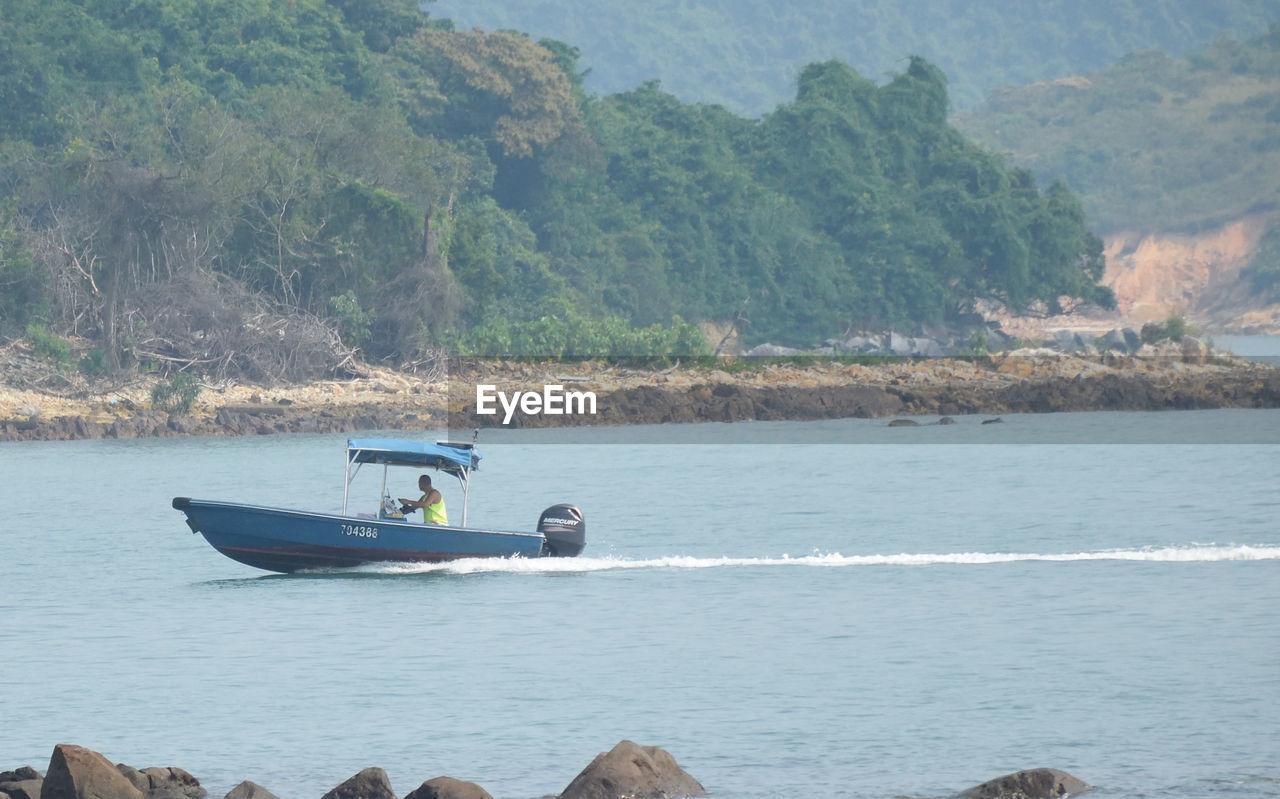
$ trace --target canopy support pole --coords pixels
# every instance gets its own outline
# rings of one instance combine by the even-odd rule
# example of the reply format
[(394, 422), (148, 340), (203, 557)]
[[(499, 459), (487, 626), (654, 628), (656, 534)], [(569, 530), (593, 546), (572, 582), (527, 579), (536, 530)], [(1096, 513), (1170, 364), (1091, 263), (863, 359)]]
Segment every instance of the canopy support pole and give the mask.
[(351, 450), (348, 446), (346, 460), (344, 464), (344, 480), (343, 509), (342, 514), (347, 516), (348, 497), (350, 481), (351, 481)]
[(461, 526), (465, 527), (467, 523), (467, 515), (469, 492), (469, 481), (470, 469), (460, 469), (457, 476), (463, 490), (463, 502)]

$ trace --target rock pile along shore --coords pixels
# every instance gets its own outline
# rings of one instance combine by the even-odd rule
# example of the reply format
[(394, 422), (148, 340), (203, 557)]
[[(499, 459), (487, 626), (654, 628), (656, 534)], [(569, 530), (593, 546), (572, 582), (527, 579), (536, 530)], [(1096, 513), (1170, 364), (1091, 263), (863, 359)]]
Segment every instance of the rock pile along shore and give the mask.
[[(45, 775), (28, 765), (0, 773), (0, 799), (207, 799), (209, 793), (192, 774), (178, 767), (152, 767), (139, 770), (126, 764), (113, 764), (102, 754), (78, 745), (60, 744), (55, 746)], [(609, 751), (598, 754), (555, 799), (676, 799), (709, 795), (701, 783), (678, 765), (674, 757), (663, 749), (623, 740)], [(1002, 776), (957, 794), (966, 799), (1053, 799), (1090, 790), (1090, 785), (1069, 774), (1054, 769), (1038, 768)], [(370, 766), (328, 791), (321, 799), (397, 799), (385, 770)], [(403, 799), (492, 799), (492, 795), (476, 783), (440, 775), (424, 782)], [(247, 779), (230, 790), (223, 799), (279, 799), (268, 789)]]
[(285, 432), (345, 433), (366, 430), (439, 430), (503, 425), (503, 414), (477, 415), (475, 387), (489, 384), (499, 391), (536, 391), (549, 384), (598, 395), (596, 414), (514, 416), (508, 426), (608, 425), (888, 417), (896, 416), (1028, 413), (1106, 410), (1143, 410), (1280, 407), (1280, 368), (1239, 358), (1173, 349), (1145, 354), (1073, 356), (1049, 350), (1025, 350), (973, 358), (922, 359), (738, 359), (711, 365), (638, 368), (598, 363), (484, 361), (452, 364), (447, 378), (430, 379), (369, 366), (362, 377), (289, 386), (204, 385), (187, 411), (173, 412), (154, 406), (151, 393), (159, 378), (142, 376), (126, 383), (91, 383), (79, 376), (59, 376), (57, 381), (20, 379), (12, 357), (0, 361), (0, 441), (259, 434)]

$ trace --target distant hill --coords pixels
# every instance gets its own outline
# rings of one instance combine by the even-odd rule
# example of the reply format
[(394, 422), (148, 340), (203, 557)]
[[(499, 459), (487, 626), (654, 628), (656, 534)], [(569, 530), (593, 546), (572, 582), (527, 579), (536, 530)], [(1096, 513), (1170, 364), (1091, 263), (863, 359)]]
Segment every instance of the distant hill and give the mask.
[(1003, 90), (973, 112), (956, 114), (953, 124), (980, 142), (1011, 155), (1012, 160), (1046, 181), (1061, 179), (1081, 194), (1091, 224), (1101, 233), (1129, 230), (1195, 233), (1250, 214), (1280, 207), (1280, 27), (1278, 23), (1265, 35), (1243, 42), (1222, 40), (1181, 60), (1158, 52), (1137, 53), (1100, 72)]
[(1222, 35), (1246, 37), (1258, 34), (1280, 17), (1277, 0), (933, 0), (796, 0), (787, 4), (760, 0), (705, 0), (695, 3), (661, 0), (645, 3), (604, 0), (586, 4), (571, 0), (437, 0), (426, 7), (433, 18), (449, 17), (461, 27), (509, 28), (569, 43), (581, 51), (588, 91), (601, 94), (620, 93), (657, 78), (666, 90), (688, 102), (720, 103), (735, 112), (757, 117), (794, 96), (797, 74), (808, 63), (835, 57), (874, 79), (905, 68), (907, 55), (918, 54), (936, 65), (949, 77), (953, 107), (972, 108), (994, 89), (1101, 69), (1132, 51), (1159, 49), (1178, 57)]
[(1274, 332), (1280, 324), (1280, 299), (1280, 23), (1264, 35), (1243, 42), (1221, 40), (1183, 59), (1156, 52), (1137, 53), (1095, 73), (1002, 90), (976, 110), (955, 115), (952, 123), (968, 135), (1009, 157), (1044, 181), (1062, 180), (1081, 195), (1090, 226), (1107, 240), (1107, 283), (1115, 290), (1121, 310), (1136, 319), (1178, 311), (1222, 327), (1250, 332)]

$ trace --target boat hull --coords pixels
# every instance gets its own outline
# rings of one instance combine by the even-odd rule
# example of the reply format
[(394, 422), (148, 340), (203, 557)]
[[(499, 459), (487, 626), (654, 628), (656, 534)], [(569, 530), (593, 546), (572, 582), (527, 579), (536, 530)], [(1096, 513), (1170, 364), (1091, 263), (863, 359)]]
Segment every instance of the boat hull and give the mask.
[(283, 573), (312, 569), (343, 568), (381, 562), (443, 562), (462, 558), (535, 557), (548, 553), (545, 537), (540, 533), (486, 530), (385, 519), (364, 518), (252, 505), (176, 497), (172, 506), (186, 514), (188, 527), (204, 536), (210, 545), (226, 556), (256, 568)]

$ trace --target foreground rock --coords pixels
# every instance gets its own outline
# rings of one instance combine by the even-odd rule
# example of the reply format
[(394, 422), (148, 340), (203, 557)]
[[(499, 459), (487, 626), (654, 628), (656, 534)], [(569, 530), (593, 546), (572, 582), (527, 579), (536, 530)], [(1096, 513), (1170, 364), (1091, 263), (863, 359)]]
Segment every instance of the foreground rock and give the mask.
[(80, 746), (59, 743), (54, 749), (41, 793), (41, 799), (145, 799), (145, 794), (140, 790), (101, 754)]
[(1091, 786), (1066, 772), (1048, 768), (1039, 768), (1017, 772), (999, 777), (963, 792), (961, 796), (965, 799), (1057, 799), (1091, 790)]
[(240, 783), (227, 793), (224, 799), (278, 799), (280, 798), (262, 786), (254, 782), (245, 780)]
[(34, 769), (27, 765), (11, 771), (0, 772), (0, 795), (6, 795), (12, 799), (39, 799), (43, 783), (43, 777)]
[(698, 797), (707, 795), (702, 785), (680, 767), (669, 753), (657, 747), (640, 746), (625, 739), (608, 752), (599, 754), (569, 785), (560, 795), (560, 799), (675, 799), (681, 797)]
[(124, 776), (149, 799), (205, 799), (207, 792), (194, 776), (182, 769), (171, 767), (155, 767), (139, 770), (125, 764), (117, 764), (116, 768)]
[(350, 778), (324, 795), (323, 799), (397, 799), (396, 795), (392, 789), (387, 773), (382, 768), (372, 767), (363, 770)]
[(427, 781), (405, 797), (405, 799), (494, 799), (491, 795), (477, 784), (449, 777), (441, 776)]
[[(80, 746), (61, 744), (55, 747), (46, 777), (28, 766), (0, 773), (0, 799), (204, 799), (206, 792), (195, 777), (178, 767), (136, 769), (123, 764), (112, 765), (103, 755)], [(663, 749), (623, 740), (608, 752), (598, 754), (556, 799), (675, 799), (707, 796), (702, 784), (678, 766), (674, 758)], [(1053, 769), (1039, 768), (999, 777), (956, 795), (965, 799), (1058, 799), (1092, 789), (1073, 775)], [(325, 794), (324, 799), (396, 799), (385, 770), (376, 767), (364, 769)], [(477, 784), (441, 775), (424, 782), (404, 799), (492, 799), (491, 795)], [(226, 794), (225, 799), (277, 799), (275, 794), (255, 782), (243, 781)]]

